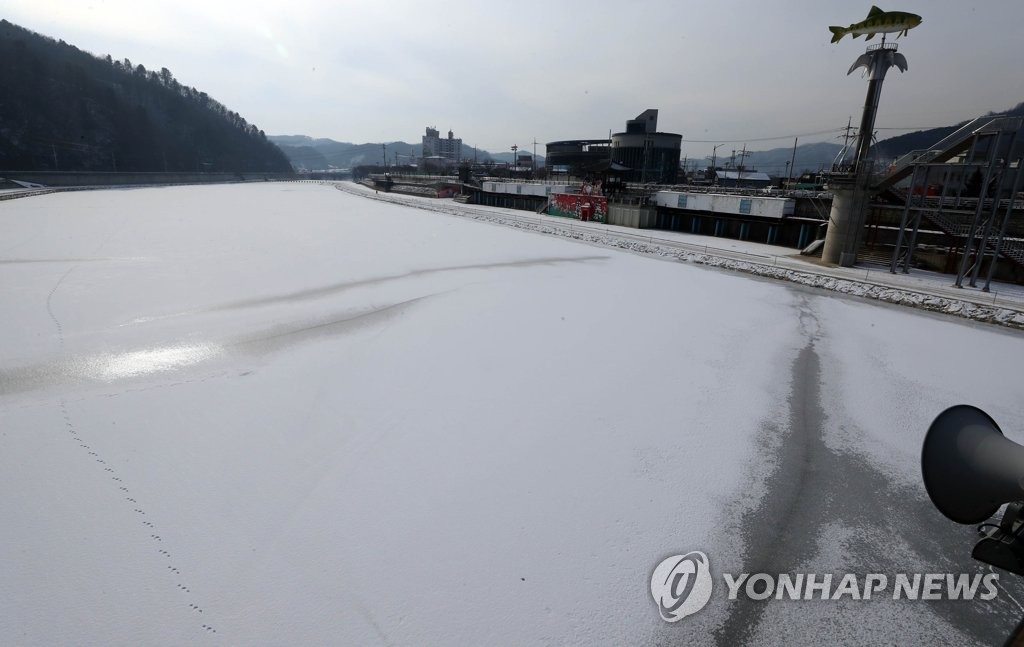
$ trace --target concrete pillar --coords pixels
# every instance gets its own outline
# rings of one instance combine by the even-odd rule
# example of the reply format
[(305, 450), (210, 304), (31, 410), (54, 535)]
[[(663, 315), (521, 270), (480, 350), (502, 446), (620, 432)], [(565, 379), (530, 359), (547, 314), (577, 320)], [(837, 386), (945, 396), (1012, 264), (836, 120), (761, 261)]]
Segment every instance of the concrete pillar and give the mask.
[(822, 254), (822, 260), (827, 263), (832, 263), (845, 267), (854, 266), (865, 220), (863, 190), (859, 190), (852, 186), (833, 186), (831, 190), (833, 196), (830, 217)]

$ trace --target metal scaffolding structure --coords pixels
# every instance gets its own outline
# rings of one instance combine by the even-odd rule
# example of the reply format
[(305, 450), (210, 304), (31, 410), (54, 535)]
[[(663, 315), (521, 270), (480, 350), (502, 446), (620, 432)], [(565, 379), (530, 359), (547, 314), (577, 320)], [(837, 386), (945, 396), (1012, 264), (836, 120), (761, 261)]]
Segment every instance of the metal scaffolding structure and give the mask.
[[(909, 272), (922, 222), (926, 221), (953, 239), (961, 254), (954, 286), (962, 287), (966, 278), (970, 287), (976, 287), (985, 258), (991, 257), (982, 290), (988, 293), (999, 257), (1024, 265), (1024, 239), (1008, 235), (1022, 180), (1022, 157), (1020, 132), (1024, 123), (1024, 118), (995, 116), (984, 119), (978, 126), (943, 144), (945, 148), (934, 148), (910, 163), (910, 180), (889, 272)], [(928, 195), (937, 186), (940, 193)]]

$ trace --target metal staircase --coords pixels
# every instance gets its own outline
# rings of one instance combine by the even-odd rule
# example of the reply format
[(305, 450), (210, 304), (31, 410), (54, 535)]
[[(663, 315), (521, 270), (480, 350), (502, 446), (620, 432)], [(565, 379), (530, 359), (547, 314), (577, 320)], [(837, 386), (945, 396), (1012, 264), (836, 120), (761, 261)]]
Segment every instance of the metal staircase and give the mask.
[[(907, 273), (911, 263), (920, 226), (925, 223), (944, 233), (962, 252), (956, 284), (959, 288), (968, 276), (971, 287), (975, 286), (984, 258), (992, 257), (984, 290), (991, 280), (997, 259), (1004, 259), (1024, 269), (1024, 223), (1016, 197), (1021, 188), (1023, 156), (1020, 144), (1024, 143), (1024, 118), (992, 115), (970, 121), (926, 151), (915, 151), (900, 158), (876, 187), (880, 199), (903, 202), (904, 210), (889, 269), (894, 272), (899, 265)], [(895, 183), (910, 177), (909, 189), (900, 189)], [(929, 194), (935, 186), (941, 188), (941, 195)]]
[(929, 148), (922, 150), (915, 150), (905, 154), (899, 158), (890, 166), (888, 174), (876, 184), (875, 188), (879, 193), (890, 188), (911, 175), (915, 166), (921, 164), (946, 162), (969, 149), (978, 136), (993, 133), (1005, 120), (1016, 118), (1001, 114), (978, 117), (965, 124)]

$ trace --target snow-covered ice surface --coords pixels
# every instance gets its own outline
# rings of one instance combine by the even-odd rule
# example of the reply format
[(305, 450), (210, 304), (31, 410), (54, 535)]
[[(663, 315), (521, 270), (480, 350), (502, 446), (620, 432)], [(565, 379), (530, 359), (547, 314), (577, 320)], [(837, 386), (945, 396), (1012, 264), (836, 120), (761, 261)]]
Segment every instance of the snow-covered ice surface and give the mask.
[[(716, 572), (751, 568), (875, 571), (977, 569), (968, 557), (971, 532), (937, 517), (918, 482), (915, 462), (927, 423), (945, 407), (964, 400), (984, 407), (1019, 441), (1024, 408), (1016, 369), (1024, 359), (1021, 333), (717, 270), (370, 200), (309, 182), (62, 193), (0, 203), (0, 288), (3, 315), (0, 361), (0, 642), (15, 644), (479, 644), (659, 644), (835, 641), (837, 636), (903, 644), (990, 642), (1013, 625), (1009, 593), (990, 603), (833, 605), (780, 602), (751, 610), (716, 594), (707, 609), (673, 626), (662, 623), (648, 591), (650, 572), (668, 554), (707, 551)], [(786, 536), (779, 505), (798, 515), (799, 537)], [(830, 483), (812, 459), (844, 472)], [(925, 531), (954, 538), (914, 543)]]
[(976, 287), (971, 288), (966, 280), (962, 288), (954, 288), (952, 275), (915, 269), (911, 274), (889, 273), (889, 267), (871, 263), (849, 268), (822, 265), (799, 255), (797, 250), (754, 242), (659, 230), (643, 230), (534, 214), (516, 210), (468, 205), (418, 196), (377, 193), (365, 186), (351, 183), (337, 183), (338, 189), (383, 201), (492, 222), (563, 237), (747, 273), (856, 296), (938, 312), (1019, 329), (1024, 328), (1024, 287), (994, 281), (989, 292), (983, 292), (984, 276), (980, 277)]

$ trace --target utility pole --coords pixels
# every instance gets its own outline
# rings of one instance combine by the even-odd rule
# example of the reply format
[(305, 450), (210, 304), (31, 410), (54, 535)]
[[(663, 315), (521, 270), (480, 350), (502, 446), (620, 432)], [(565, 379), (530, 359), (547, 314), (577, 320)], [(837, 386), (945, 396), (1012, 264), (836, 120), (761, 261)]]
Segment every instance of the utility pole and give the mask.
[(715, 178), (717, 178), (716, 169), (716, 162), (717, 158), (716, 156), (717, 148), (718, 148), (725, 144), (719, 144), (713, 147), (711, 171)]
[(847, 146), (850, 136), (852, 130), (852, 115), (848, 117), (848, 124), (845, 129), (844, 140), (844, 153)]
[(531, 178), (536, 175), (536, 149), (537, 141), (534, 137), (533, 144), (533, 150), (532, 165)]
[(641, 176), (641, 182), (646, 183), (647, 181), (648, 169), (651, 163), (651, 151), (653, 144), (653, 140), (649, 134), (645, 134), (643, 145), (643, 159), (642, 164), (643, 166)]
[(794, 139), (794, 144), (790, 163), (788, 167), (787, 176), (787, 184), (791, 183), (791, 173), (795, 173), (795, 157), (797, 146), (798, 139), (796, 136)]
[(740, 161), (739, 170), (745, 169), (745, 159), (748, 154), (746, 150), (746, 144), (744, 144), (741, 154)]
[(385, 173), (387, 170), (387, 165), (386, 148), (386, 144), (382, 143), (383, 159), (383, 164), (385, 169)]
[(511, 148), (511, 151), (512, 149), (514, 155), (513, 164), (513, 174), (515, 171), (516, 166), (517, 168), (517, 154), (518, 146), (514, 144)]

